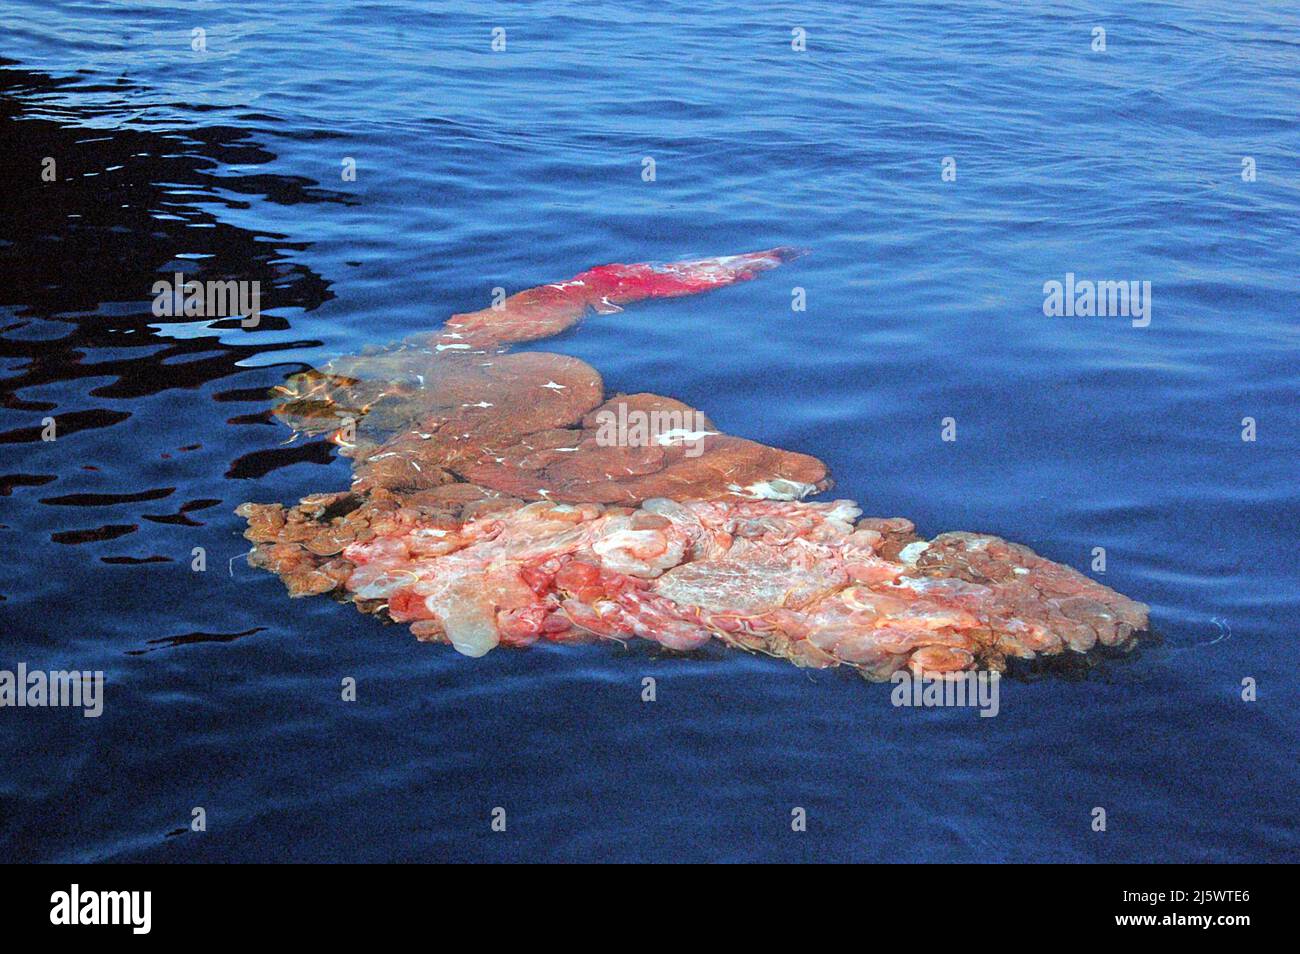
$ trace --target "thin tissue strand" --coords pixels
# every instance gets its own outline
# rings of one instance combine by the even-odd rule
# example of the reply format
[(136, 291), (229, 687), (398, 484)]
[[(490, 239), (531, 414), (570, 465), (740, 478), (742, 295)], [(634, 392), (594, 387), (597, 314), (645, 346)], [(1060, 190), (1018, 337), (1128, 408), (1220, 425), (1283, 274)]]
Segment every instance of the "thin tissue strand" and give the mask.
[[(639, 299), (685, 295), (744, 281), (793, 257), (787, 248), (669, 265), (610, 265), (506, 299), (502, 307), (451, 318), (446, 329), (298, 376), (279, 390), (278, 416), (301, 431), (329, 433), (354, 466), (350, 489), (306, 497), (298, 506), (244, 503), (251, 563), (281, 575), (292, 596), (331, 593), (409, 627), (420, 640), (449, 643), (466, 656), (480, 656), (499, 645), (643, 638), (680, 652), (697, 649), (713, 640), (812, 667), (849, 666), (871, 679), (885, 679), (900, 669), (939, 673), (1006, 666), (1007, 661), (1130, 646), (1147, 625), (1147, 607), (1018, 545), (985, 534), (947, 533), (925, 542), (905, 518), (864, 519), (853, 501), (807, 502), (802, 499), (831, 486), (825, 466), (816, 459), (723, 434), (697, 411), (669, 398), (648, 394), (606, 397), (599, 373), (576, 358), (533, 352), (504, 354), (505, 345), (555, 334), (592, 310), (610, 312)], [(611, 444), (598, 438), (601, 412), (691, 415), (702, 424), (690, 440)]]

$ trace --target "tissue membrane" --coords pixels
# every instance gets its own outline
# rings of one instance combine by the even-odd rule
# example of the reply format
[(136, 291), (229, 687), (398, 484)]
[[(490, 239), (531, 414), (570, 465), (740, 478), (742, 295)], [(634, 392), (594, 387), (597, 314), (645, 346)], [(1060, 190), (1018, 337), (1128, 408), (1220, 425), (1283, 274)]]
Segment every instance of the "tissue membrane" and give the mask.
[[(299, 431), (328, 433), (354, 465), (349, 489), (309, 496), (295, 506), (247, 503), (236, 511), (249, 521), (250, 562), (280, 575), (292, 596), (330, 593), (408, 627), (421, 640), (449, 643), (466, 656), (480, 656), (500, 645), (645, 638), (677, 652), (698, 649), (712, 640), (812, 667), (849, 666), (871, 679), (885, 679), (901, 668), (934, 673), (1005, 667), (1008, 661), (1130, 645), (1147, 624), (1147, 607), (1013, 543), (986, 534), (944, 533), (926, 542), (906, 518), (864, 518), (853, 501), (806, 502), (831, 484), (820, 460), (721, 433), (700, 412), (670, 398), (646, 393), (606, 397), (599, 373), (577, 358), (537, 352), (504, 353), (508, 345), (556, 334), (591, 311), (611, 313), (636, 300), (691, 294), (746, 280), (793, 257), (787, 248), (757, 253), (664, 265), (610, 265), (506, 299), (496, 308), (452, 317), (443, 329), (297, 376), (278, 389), (276, 414)], [(612, 442), (599, 422), (610, 418), (694, 421), (690, 433), (631, 430)]]

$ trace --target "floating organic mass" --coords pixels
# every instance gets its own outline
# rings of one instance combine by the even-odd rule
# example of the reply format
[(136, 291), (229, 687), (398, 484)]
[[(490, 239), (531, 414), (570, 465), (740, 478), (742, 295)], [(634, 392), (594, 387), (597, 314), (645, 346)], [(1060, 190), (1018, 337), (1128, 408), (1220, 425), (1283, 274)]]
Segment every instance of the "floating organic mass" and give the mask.
[(925, 542), (905, 518), (864, 519), (853, 501), (804, 502), (831, 484), (819, 460), (721, 433), (700, 411), (653, 393), (607, 397), (599, 373), (577, 358), (537, 352), (505, 353), (506, 345), (555, 335), (591, 311), (609, 313), (640, 299), (688, 295), (747, 280), (794, 257), (790, 248), (763, 252), (663, 265), (608, 265), (507, 298), (495, 308), (451, 317), (443, 330), (297, 376), (279, 390), (277, 415), (299, 430), (328, 433), (354, 464), (350, 489), (309, 496), (294, 507), (248, 503), (237, 509), (249, 522), (250, 562), (279, 574), (293, 596), (332, 593), (409, 627), (420, 640), (449, 642), (464, 655), (479, 656), (499, 645), (646, 638), (673, 650), (693, 650), (712, 640), (815, 667), (847, 665), (882, 680), (906, 665), (916, 672), (954, 672), (1099, 646), (1128, 647), (1146, 626), (1148, 608), (1025, 548), (985, 534), (947, 533)]

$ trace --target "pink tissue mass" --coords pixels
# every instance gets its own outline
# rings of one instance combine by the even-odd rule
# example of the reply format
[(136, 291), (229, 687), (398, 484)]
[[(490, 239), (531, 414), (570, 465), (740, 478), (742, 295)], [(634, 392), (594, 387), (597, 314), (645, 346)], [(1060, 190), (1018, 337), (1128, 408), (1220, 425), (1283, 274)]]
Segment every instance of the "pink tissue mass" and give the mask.
[[(443, 330), (297, 376), (278, 391), (277, 415), (298, 430), (328, 434), (354, 464), (350, 489), (306, 497), (298, 506), (244, 503), (251, 563), (279, 574), (293, 596), (329, 593), (404, 625), (420, 640), (449, 643), (467, 657), (538, 641), (651, 640), (672, 651), (697, 650), (711, 641), (813, 667), (847, 666), (876, 681), (900, 671), (951, 673), (1105, 647), (1127, 649), (1147, 626), (1147, 607), (1019, 545), (988, 535), (946, 532), (926, 542), (905, 518), (866, 519), (853, 501), (806, 502), (831, 486), (825, 466), (815, 458), (723, 434), (704, 415), (670, 398), (647, 394), (606, 396), (599, 373), (577, 358), (537, 352), (504, 353), (508, 345), (555, 335), (591, 312), (612, 313), (638, 300), (695, 294), (748, 280), (795, 257), (793, 249), (775, 250), (665, 265), (608, 265), (507, 298), (496, 307), (451, 317)], [(601, 414), (697, 422), (617, 444), (601, 438)]]

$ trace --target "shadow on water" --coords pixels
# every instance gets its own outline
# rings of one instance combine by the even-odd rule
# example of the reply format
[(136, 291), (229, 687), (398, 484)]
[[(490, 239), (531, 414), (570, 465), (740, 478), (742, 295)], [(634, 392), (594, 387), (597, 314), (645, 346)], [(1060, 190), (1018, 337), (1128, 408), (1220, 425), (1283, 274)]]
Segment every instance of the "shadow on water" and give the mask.
[[(258, 204), (347, 203), (347, 197), (319, 188), (308, 178), (247, 172), (276, 158), (245, 129), (226, 125), (177, 128), (173, 133), (133, 127), (124, 99), (134, 90), (123, 78), (107, 85), (34, 73), (0, 59), (0, 143), (7, 180), (0, 217), (0, 439), (8, 463), (0, 465), (0, 496), (20, 498), (40, 487), (41, 529), (54, 543), (72, 545), (115, 539), (138, 530), (140, 520), (196, 526), (195, 513), (223, 502), (210, 496), (181, 502), (169, 513), (123, 513), (123, 505), (146, 504), (178, 495), (177, 487), (150, 486), (144, 467), (130, 468), (114, 453), (117, 486), (59, 494), (60, 486), (106, 470), (103, 455), (115, 447), (129, 457), (161, 429), (160, 416), (187, 418), (192, 432), (163, 458), (200, 451), (221, 430), (219, 417), (201, 426), (193, 415), (242, 403), (256, 405), (224, 422), (233, 425), (266, 424), (264, 386), (213, 388), (211, 384), (249, 373), (240, 363), (251, 356), (319, 344), (314, 341), (268, 341), (261, 333), (290, 330), (284, 309), (310, 312), (333, 297), (329, 281), (294, 258), (310, 245), (223, 222), (222, 213)], [(241, 328), (239, 317), (155, 317), (153, 285), (180, 272), (189, 280), (259, 282), (262, 314), (257, 328)], [(228, 478), (255, 478), (297, 462), (325, 463), (332, 459), (327, 443), (305, 442), (295, 446), (248, 452), (229, 460)], [(106, 428), (114, 429), (112, 442), (87, 443), (62, 439)], [(69, 94), (90, 95), (106, 105), (69, 105)], [(167, 558), (113, 556), (105, 562), (151, 562)], [(46, 442), (52, 418), (57, 441)]]

